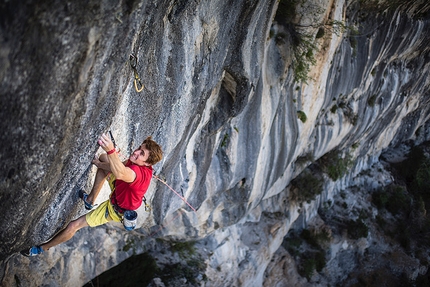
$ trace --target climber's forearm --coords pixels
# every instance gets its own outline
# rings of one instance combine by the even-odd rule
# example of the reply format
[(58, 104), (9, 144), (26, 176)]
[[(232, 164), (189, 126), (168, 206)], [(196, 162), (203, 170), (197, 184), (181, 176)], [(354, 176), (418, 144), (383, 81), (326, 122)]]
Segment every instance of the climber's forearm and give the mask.
[(109, 155), (107, 155), (109, 162), (110, 171), (115, 175), (116, 179), (117, 179), (130, 183), (134, 181), (136, 176), (135, 172), (133, 170), (128, 167), (124, 166), (124, 165), (119, 158), (117, 153), (113, 153)]

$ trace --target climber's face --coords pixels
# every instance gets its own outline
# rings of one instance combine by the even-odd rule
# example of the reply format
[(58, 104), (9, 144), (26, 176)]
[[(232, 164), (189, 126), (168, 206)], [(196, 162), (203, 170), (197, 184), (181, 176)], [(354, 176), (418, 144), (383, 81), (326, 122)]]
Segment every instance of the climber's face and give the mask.
[(147, 150), (145, 145), (142, 145), (131, 154), (129, 160), (133, 163), (140, 166), (145, 166), (143, 165), (149, 166), (149, 165), (146, 161), (148, 160), (149, 154), (149, 150)]

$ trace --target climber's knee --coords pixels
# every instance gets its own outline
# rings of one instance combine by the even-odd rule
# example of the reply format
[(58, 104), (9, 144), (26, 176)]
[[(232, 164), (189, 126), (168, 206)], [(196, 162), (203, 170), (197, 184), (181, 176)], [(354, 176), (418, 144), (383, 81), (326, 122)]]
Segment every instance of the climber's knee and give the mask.
[(66, 228), (67, 232), (75, 233), (75, 232), (84, 227), (88, 226), (88, 224), (86, 220), (86, 216), (84, 215), (77, 219), (70, 222)]

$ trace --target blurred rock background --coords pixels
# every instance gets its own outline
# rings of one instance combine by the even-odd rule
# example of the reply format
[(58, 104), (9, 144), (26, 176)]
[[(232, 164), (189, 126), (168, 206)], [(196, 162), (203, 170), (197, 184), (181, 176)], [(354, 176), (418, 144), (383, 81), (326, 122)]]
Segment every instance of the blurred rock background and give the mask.
[[(399, 237), (386, 235), (396, 232), (401, 215), (409, 220), (422, 218), (421, 237), (427, 234), (426, 193), (410, 194), (411, 208), (392, 215), (390, 206), (373, 198), (392, 199), (400, 185), (402, 195), (408, 196), (408, 180), (400, 184), (389, 163), (401, 162), (416, 147), (425, 144), (429, 137), (429, 4), (425, 1), (330, 0), (232, 1), (114, 1), (29, 1), (0, 2), (0, 133), (2, 145), (0, 175), (1, 228), (0, 277), (3, 286), (82, 286), (107, 270), (130, 258), (146, 264), (137, 271), (153, 286), (311, 286), (370, 284), (392, 277), (394, 282), (427, 282), (428, 252), (413, 240), (406, 244)], [(73, 219), (85, 212), (77, 194), (79, 188), (90, 190), (95, 170), (90, 161), (99, 152), (96, 139), (107, 130), (112, 131), (123, 156), (129, 154), (149, 134), (164, 147), (165, 158), (153, 168), (196, 209), (196, 213), (164, 185), (154, 179), (147, 194), (153, 211), (139, 210), (139, 228), (129, 233), (116, 224), (81, 230), (71, 241), (53, 248), (38, 258), (23, 258), (18, 251), (48, 239)], [(136, 70), (145, 88), (137, 93), (134, 84), (134, 72), (130, 65), (130, 54), (137, 57)], [(130, 268), (115, 273), (132, 279)], [(425, 163), (426, 149), (422, 149), (417, 165)], [(99, 201), (109, 196), (106, 188)]]

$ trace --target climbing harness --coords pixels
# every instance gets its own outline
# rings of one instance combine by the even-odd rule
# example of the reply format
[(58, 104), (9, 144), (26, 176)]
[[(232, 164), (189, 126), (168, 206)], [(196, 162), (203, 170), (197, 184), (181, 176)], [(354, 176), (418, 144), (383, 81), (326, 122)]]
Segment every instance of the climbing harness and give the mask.
[[(134, 85), (137, 92), (141, 92), (144, 88), (144, 86), (141, 82), (140, 78), (137, 71), (137, 58), (135, 55), (131, 54), (129, 59), (130, 65), (133, 70), (135, 79), (134, 80)], [(137, 83), (139, 83), (140, 88), (139, 88)]]

